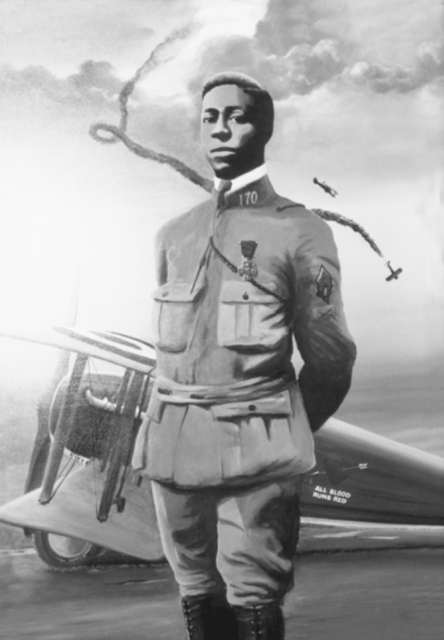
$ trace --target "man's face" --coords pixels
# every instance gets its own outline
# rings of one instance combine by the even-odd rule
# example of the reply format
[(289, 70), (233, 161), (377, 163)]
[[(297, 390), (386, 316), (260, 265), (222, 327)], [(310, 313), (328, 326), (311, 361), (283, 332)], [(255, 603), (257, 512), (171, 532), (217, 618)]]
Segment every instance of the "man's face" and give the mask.
[(214, 88), (205, 95), (202, 107), (201, 142), (205, 156), (218, 178), (232, 179), (249, 171), (262, 164), (264, 160), (264, 143), (253, 118), (254, 108), (254, 98), (235, 85), (222, 85)]

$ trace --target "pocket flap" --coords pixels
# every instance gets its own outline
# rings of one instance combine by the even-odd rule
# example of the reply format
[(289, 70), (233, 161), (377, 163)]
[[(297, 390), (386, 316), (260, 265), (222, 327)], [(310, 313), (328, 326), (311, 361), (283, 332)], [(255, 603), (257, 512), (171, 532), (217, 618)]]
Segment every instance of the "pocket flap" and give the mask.
[[(253, 303), (266, 304), (275, 304), (279, 302), (276, 297), (266, 293), (254, 286), (251, 282), (239, 280), (240, 281), (225, 281), (222, 286), (220, 297), (220, 301), (223, 303), (242, 303), (249, 304)], [(274, 292), (277, 288), (275, 282), (260, 282), (268, 289)]]
[(192, 285), (189, 283), (167, 283), (153, 292), (152, 297), (156, 300), (162, 302), (192, 302), (196, 300), (203, 287), (195, 286), (192, 292), (191, 289)]
[(227, 419), (235, 417), (239, 417), (253, 415), (273, 415), (277, 416), (288, 415), (292, 415), (292, 409), (289, 391), (287, 390), (268, 397), (250, 401), (246, 401), (227, 403), (212, 406), (212, 411), (213, 417), (217, 419)]

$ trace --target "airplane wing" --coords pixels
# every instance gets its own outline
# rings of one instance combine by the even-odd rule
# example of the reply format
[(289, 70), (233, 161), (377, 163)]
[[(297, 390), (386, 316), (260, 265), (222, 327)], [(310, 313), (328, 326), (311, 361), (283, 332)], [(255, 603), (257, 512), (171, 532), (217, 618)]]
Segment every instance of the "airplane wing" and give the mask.
[[(444, 460), (403, 445), (399, 446), (386, 438), (361, 433), (362, 429), (331, 419), (323, 428), (322, 439), (315, 437), (318, 466), (305, 477), (301, 499), (302, 522), (299, 552), (325, 550), (426, 546), (442, 546), (444, 538)], [(103, 490), (105, 473), (101, 472), (97, 459), (77, 465), (75, 471), (55, 484), (52, 500), (44, 505), (39, 501), (41, 490), (37, 489), (0, 507), (0, 521), (10, 525), (75, 537), (127, 555), (150, 561), (161, 559), (162, 553), (149, 481), (131, 470), (123, 488), (124, 509), (112, 508), (106, 522), (99, 522), (97, 495)], [(345, 462), (342, 473), (350, 473), (346, 478), (339, 478), (339, 463), (333, 480), (323, 473), (332, 452)], [(349, 470), (352, 450), (359, 460), (368, 460), (368, 468)], [(343, 502), (333, 501), (334, 496), (343, 496)], [(321, 495), (332, 496), (330, 500), (317, 497)]]
[[(305, 476), (301, 496), (302, 532), (312, 532), (304, 539), (311, 545), (343, 545), (386, 544), (391, 539), (399, 538), (399, 531), (423, 532), (431, 531), (435, 537), (444, 526), (444, 459), (424, 452), (335, 419), (330, 419), (315, 435), (316, 467)], [(98, 460), (92, 458), (87, 464), (55, 484), (43, 502), (41, 489), (37, 489), (0, 507), (0, 521), (16, 526), (81, 538), (98, 545), (144, 559), (151, 559), (161, 553), (148, 481), (132, 471), (128, 473), (117, 503), (110, 501), (106, 521), (100, 521), (97, 497), (105, 483), (106, 471)], [(55, 327), (37, 332), (5, 332), (0, 329), (0, 335), (47, 344), (119, 364), (131, 371), (150, 375), (156, 365), (151, 345), (114, 333)], [(93, 408), (97, 411), (118, 413), (114, 405), (95, 399)], [(81, 402), (88, 402), (89, 394), (83, 394)], [(121, 463), (117, 461), (116, 474)]]
[(77, 327), (73, 328), (60, 327), (20, 328), (0, 326), (0, 336), (51, 346), (107, 361), (141, 373), (151, 373), (155, 367), (154, 347), (149, 343), (117, 333), (106, 331), (94, 331), (83, 329)]
[[(102, 547), (145, 560), (153, 561), (162, 558), (163, 554), (156, 522), (150, 483), (145, 477), (139, 482), (139, 476), (131, 473), (125, 483), (124, 495), (125, 507), (123, 512), (112, 509), (106, 522), (99, 522), (97, 498), (103, 491), (106, 473), (101, 472), (99, 462), (94, 460), (86, 464), (78, 463), (69, 475), (60, 479), (54, 488), (54, 495), (50, 502), (43, 505), (39, 500), (41, 489), (34, 490), (0, 507), (0, 521), (10, 525), (41, 531), (45, 531), (89, 541)], [(64, 464), (70, 463), (65, 452)]]

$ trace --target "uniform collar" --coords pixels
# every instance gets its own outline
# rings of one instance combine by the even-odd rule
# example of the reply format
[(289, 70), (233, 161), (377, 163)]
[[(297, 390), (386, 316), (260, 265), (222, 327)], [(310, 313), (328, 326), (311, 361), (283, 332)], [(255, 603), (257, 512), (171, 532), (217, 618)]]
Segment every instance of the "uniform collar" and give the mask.
[(233, 208), (248, 209), (257, 209), (262, 207), (268, 202), (277, 196), (266, 173), (257, 179), (253, 174), (253, 180), (249, 181), (253, 172), (248, 172), (249, 180), (242, 186), (236, 185), (236, 190), (231, 189), (223, 195), (214, 188), (212, 192), (212, 198), (216, 205), (216, 209), (224, 210)]
[[(265, 164), (264, 164), (256, 168), (231, 180), (231, 186), (227, 194), (227, 196), (258, 180), (264, 177), (267, 173), (267, 168)], [(215, 176), (214, 179), (214, 186), (216, 190), (219, 191), (222, 180)]]

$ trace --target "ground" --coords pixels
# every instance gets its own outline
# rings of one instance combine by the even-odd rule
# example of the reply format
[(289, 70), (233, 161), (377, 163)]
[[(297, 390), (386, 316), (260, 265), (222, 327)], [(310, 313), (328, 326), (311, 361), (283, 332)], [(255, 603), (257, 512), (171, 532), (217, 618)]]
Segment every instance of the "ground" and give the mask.
[[(392, 531), (315, 530), (307, 525), (302, 536), (295, 573), (295, 588), (288, 596), (285, 607), (288, 640), (440, 640), (444, 635), (444, 531), (442, 527), (432, 534), (425, 532), (420, 536)], [(74, 571), (56, 572), (45, 566), (31, 549), (21, 530), (0, 525), (0, 638), (7, 640), (178, 640), (184, 636), (177, 588), (168, 567), (126, 566), (110, 566)], [(393, 377), (387, 375), (360, 380), (336, 417), (429, 452), (444, 456), (444, 440), (442, 436), (442, 376), (431, 370), (425, 376), (411, 372)], [(18, 412), (21, 403), (9, 401), (6, 406), (10, 412), (1, 416), (0, 432), (4, 437), (5, 464), (0, 464), (0, 504), (22, 494), (35, 427), (35, 400), (27, 409), (28, 423)]]
[[(444, 548), (417, 548), (305, 553), (298, 558), (295, 573), (295, 588), (288, 596), (284, 608), (288, 640), (441, 640), (444, 627)], [(3, 640), (120, 640), (127, 637), (133, 640), (176, 640), (184, 637), (177, 587), (168, 566), (106, 566), (90, 569), (56, 572), (44, 566), (33, 551), (3, 552), (0, 556), (1, 594), (1, 636)]]

